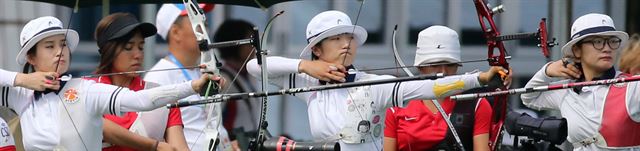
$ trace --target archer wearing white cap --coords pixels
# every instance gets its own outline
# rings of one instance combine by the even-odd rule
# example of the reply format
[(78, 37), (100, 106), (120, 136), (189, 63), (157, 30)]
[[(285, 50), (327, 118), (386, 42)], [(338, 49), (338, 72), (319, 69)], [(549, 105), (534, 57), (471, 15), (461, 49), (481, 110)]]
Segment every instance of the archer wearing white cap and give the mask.
[[(208, 79), (220, 80), (219, 77), (204, 76), (199, 79), (174, 85), (163, 86), (151, 89), (135, 92), (125, 88), (102, 84), (79, 78), (57, 77), (68, 70), (70, 59), (70, 54), (78, 44), (78, 33), (71, 29), (64, 29), (61, 21), (55, 17), (45, 16), (30, 21), (23, 27), (20, 38), (21, 49), (16, 59), (18, 64), (26, 66), (24, 73), (28, 73), (32, 70), (39, 72), (57, 72), (51, 80), (57, 82), (59, 89), (39, 91), (35, 91), (10, 85), (5, 82), (0, 83), (3, 88), (2, 95), (3, 99), (0, 105), (14, 109), (20, 117), (24, 150), (100, 150), (102, 145), (102, 114), (108, 114), (119, 115), (124, 112), (147, 111), (164, 106), (177, 100), (196, 93), (200, 90)], [(2, 76), (1, 81), (12, 81), (16, 78), (15, 74), (10, 76)]]
[[(392, 106), (404, 106), (404, 100), (417, 99), (431, 99), (445, 97), (469, 89), (479, 87), (485, 83), (499, 71), (501, 67), (494, 67), (489, 72), (455, 76), (448, 77), (436, 80), (430, 80), (395, 83), (301, 93), (295, 95), (307, 103), (312, 136), (318, 141), (339, 141), (342, 150), (382, 150), (382, 137), (385, 109)], [(363, 44), (368, 36), (365, 29), (351, 23), (351, 19), (342, 12), (333, 10), (323, 12), (312, 18), (307, 27), (306, 36), (309, 43), (302, 51), (300, 57), (305, 59), (294, 59), (279, 57), (267, 57), (269, 81), (285, 88), (294, 88), (321, 85), (331, 81), (347, 82), (360, 81), (366, 81), (395, 78), (393, 76), (368, 74), (357, 70), (352, 66), (356, 53), (357, 47)], [(246, 65), (249, 73), (260, 79), (260, 68), (255, 58)], [(434, 89), (435, 85), (456, 87), (452, 89)]]
[[(638, 82), (627, 82), (618, 84), (591, 86), (541, 92), (529, 93), (520, 95), (524, 104), (531, 108), (540, 110), (544, 109), (559, 110), (568, 123), (568, 141), (573, 144), (574, 150), (602, 150), (617, 149), (636, 150), (640, 149), (640, 100), (640, 86)], [(542, 67), (526, 85), (526, 87), (532, 87), (563, 83), (590, 81), (632, 76), (618, 71), (613, 67), (617, 54), (621, 47), (627, 43), (629, 37), (625, 32), (616, 30), (613, 20), (607, 15), (591, 13), (577, 18), (573, 23), (571, 30), (571, 40), (561, 48), (566, 59), (548, 63)]]
[[(447, 139), (452, 139), (453, 137), (446, 122), (431, 100), (416, 100), (410, 102), (405, 108), (395, 107), (387, 109), (385, 121), (384, 146), (384, 151), (407, 150), (456, 150), (458, 146)], [(460, 46), (458, 35), (455, 31), (447, 27), (435, 25), (425, 29), (420, 32), (418, 36), (417, 47), (414, 66), (416, 65), (421, 74), (445, 73), (448, 75), (456, 74), (461, 61)], [(436, 99), (447, 114), (451, 116), (451, 119), (463, 119), (462, 122), (453, 122), (453, 126), (457, 133), (465, 150), (485, 151), (489, 150), (489, 131), (491, 120), (492, 109), (488, 101), (484, 98), (472, 101), (462, 101), (456, 102), (448, 98)]]
[[(186, 10), (184, 4), (163, 4), (158, 11), (156, 21), (157, 33), (168, 42), (169, 55), (159, 60), (150, 70), (156, 70), (182, 68), (198, 66), (200, 62), (201, 53)], [(211, 150), (210, 148), (215, 146), (214, 144), (216, 138), (220, 138), (220, 144), (217, 146), (218, 150), (227, 150), (232, 149), (231, 142), (226, 130), (222, 125), (221, 112), (221, 107), (219, 103), (214, 104), (193, 106), (180, 108), (184, 127), (183, 130), (189, 149), (194, 151)], [(202, 74), (198, 68), (193, 68), (189, 69), (171, 70), (156, 72), (152, 72), (145, 75), (144, 81), (156, 83), (162, 85), (175, 84), (197, 78)], [(203, 9), (206, 13), (214, 9), (214, 4), (199, 4), (199, 7)], [(200, 99), (200, 95), (192, 95), (184, 100), (191, 100)], [(219, 135), (214, 134), (219, 131)]]

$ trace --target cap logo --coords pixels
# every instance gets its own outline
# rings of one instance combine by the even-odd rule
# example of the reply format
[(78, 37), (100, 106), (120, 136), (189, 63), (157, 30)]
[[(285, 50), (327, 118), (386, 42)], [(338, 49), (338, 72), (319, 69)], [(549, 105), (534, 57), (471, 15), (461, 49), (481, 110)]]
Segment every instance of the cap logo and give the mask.
[(435, 48), (440, 49), (442, 49), (445, 48), (440, 45), (439, 45)]
[(340, 19), (339, 20), (338, 18), (337, 23), (339, 26), (342, 22), (342, 20)]
[(606, 20), (604, 19), (602, 19), (602, 24), (605, 25), (606, 25)]
[(49, 27), (50, 26), (53, 24), (50, 20), (48, 23)]

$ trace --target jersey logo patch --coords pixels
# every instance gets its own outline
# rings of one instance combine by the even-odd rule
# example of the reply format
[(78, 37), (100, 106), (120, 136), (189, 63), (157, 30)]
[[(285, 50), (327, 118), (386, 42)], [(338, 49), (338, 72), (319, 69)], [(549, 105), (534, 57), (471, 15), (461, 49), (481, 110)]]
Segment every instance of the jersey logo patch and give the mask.
[(77, 101), (79, 97), (78, 98), (78, 93), (76, 89), (72, 88), (69, 89), (64, 92), (64, 101), (68, 103), (73, 103), (77, 102)]

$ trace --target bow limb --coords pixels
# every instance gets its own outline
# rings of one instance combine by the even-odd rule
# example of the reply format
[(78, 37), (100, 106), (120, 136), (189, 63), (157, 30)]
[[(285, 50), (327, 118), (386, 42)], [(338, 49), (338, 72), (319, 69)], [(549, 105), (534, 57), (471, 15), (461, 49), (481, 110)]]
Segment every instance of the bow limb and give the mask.
[(404, 63), (404, 62), (401, 58), (397, 49), (396, 39), (397, 31), (397, 25), (395, 25), (392, 35), (392, 48), (396, 62), (403, 70), (407, 75), (411, 77), (414, 76), (407, 67)]
[[(506, 59), (507, 53), (503, 43), (496, 38), (500, 36), (500, 33), (497, 27), (493, 18), (494, 14), (502, 11), (501, 6), (497, 7), (494, 11), (489, 9), (489, 5), (483, 0), (474, 0), (474, 2), (479, 20), (480, 25), (482, 28), (484, 36), (487, 40), (488, 52), (488, 58), (494, 58), (494, 60), (489, 62), (489, 66), (501, 66), (505, 68), (505, 69), (509, 69), (509, 64)], [(501, 140), (502, 132), (504, 121), (506, 117), (507, 103), (507, 95), (500, 95), (494, 96), (494, 100), (491, 106), (494, 111), (490, 128), (489, 135), (490, 146), (491, 150), (498, 150)], [(506, 86), (502, 85), (498, 90), (502, 90), (506, 89)], [(497, 48), (498, 53), (496, 56), (494, 52)]]
[[(183, 0), (183, 3), (186, 9), (191, 26), (199, 45), (199, 48), (201, 52), (201, 63), (204, 68), (199, 69), (203, 73), (208, 73), (216, 75), (219, 75), (219, 69), (222, 65), (218, 60), (215, 51), (211, 50), (208, 46), (212, 43), (210, 39), (205, 25), (206, 21), (205, 11), (199, 7), (198, 3), (194, 0)], [(216, 109), (219, 105), (214, 104), (206, 107), (206, 118), (205, 122), (207, 123), (203, 128), (198, 136), (199, 138), (205, 130), (209, 128), (210, 121), (216, 118), (214, 115), (220, 115), (221, 113), (214, 114), (214, 112), (220, 112), (221, 109)], [(205, 91), (201, 91), (199, 95), (206, 97), (210, 95), (214, 95), (219, 93), (220, 88), (219, 83), (209, 80), (206, 83), (206, 87)], [(215, 140), (220, 137), (218, 130), (222, 122), (220, 119), (218, 122), (210, 127), (210, 131), (213, 135), (206, 135), (210, 136), (215, 138), (207, 138)], [(216, 148), (216, 144), (213, 148)], [(193, 146), (188, 147), (192, 148)]]

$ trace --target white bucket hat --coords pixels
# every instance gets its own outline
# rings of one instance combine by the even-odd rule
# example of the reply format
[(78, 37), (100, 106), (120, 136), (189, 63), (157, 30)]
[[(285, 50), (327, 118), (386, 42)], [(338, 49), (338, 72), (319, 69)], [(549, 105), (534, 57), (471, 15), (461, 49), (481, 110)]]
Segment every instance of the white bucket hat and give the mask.
[(578, 18), (573, 22), (571, 30), (571, 40), (565, 44), (562, 48), (563, 54), (564, 52), (564, 57), (574, 58), (573, 53), (571, 49), (573, 45), (585, 38), (589, 36), (596, 35), (616, 36), (622, 40), (621, 46), (624, 46), (627, 42), (629, 38), (628, 33), (621, 31), (616, 31), (613, 20), (608, 15), (594, 13), (590, 13), (582, 16)]
[(48, 16), (44, 16), (32, 20), (27, 23), (23, 28), (20, 35), (20, 39), (21, 49), (16, 59), (17, 63), (22, 66), (27, 62), (26, 53), (41, 40), (48, 37), (55, 35), (66, 35), (67, 46), (71, 52), (75, 51), (76, 46), (78, 45), (79, 39), (78, 33), (72, 29), (64, 29), (62, 22), (58, 19), (54, 17)]
[(344, 12), (334, 10), (330, 10), (321, 13), (312, 18), (307, 27), (306, 33), (306, 37), (308, 44), (303, 50), (300, 55), (300, 58), (311, 56), (311, 48), (316, 45), (320, 41), (328, 37), (338, 35), (344, 33), (353, 33), (354, 37), (358, 44), (358, 45), (362, 45), (366, 40), (368, 35), (366, 30), (362, 26), (353, 25), (349, 17)]
[[(162, 38), (166, 40), (167, 38), (168, 33), (171, 27), (179, 16), (186, 16), (188, 15), (186, 10), (184, 4), (163, 4), (159, 10), (158, 10), (156, 18), (156, 24), (157, 32)], [(202, 3), (204, 4), (199, 4), (199, 7), (203, 9), (205, 13), (209, 12), (214, 9), (215, 4), (206, 4)]]
[(416, 53), (414, 63), (415, 66), (431, 63), (445, 61), (450, 63), (461, 62), (459, 37), (457, 33), (453, 30), (447, 27), (443, 26), (436, 25), (427, 28), (421, 31), (418, 36)]

